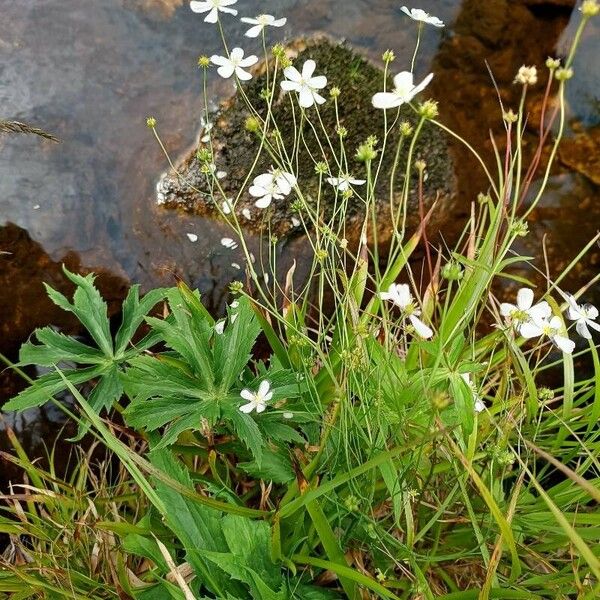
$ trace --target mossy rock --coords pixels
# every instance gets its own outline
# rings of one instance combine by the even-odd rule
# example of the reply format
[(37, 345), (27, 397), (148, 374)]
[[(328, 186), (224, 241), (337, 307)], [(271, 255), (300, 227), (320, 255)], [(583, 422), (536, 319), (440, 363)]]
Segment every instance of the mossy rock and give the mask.
[[(219, 181), (227, 197), (235, 197), (245, 183), (246, 191), (241, 195), (234, 209), (243, 227), (254, 233), (268, 230), (280, 237), (300, 230), (293, 207), (294, 194), (273, 203), (267, 210), (258, 209), (247, 190), (253, 177), (268, 170), (273, 162), (264, 150), (250, 179), (246, 180), (260, 143), (257, 134), (247, 131), (245, 124), (250, 114), (242, 96), (236, 94), (211, 117), (214, 127), (211, 133), (215, 165), (228, 175)], [(329, 82), (325, 94), (335, 85), (341, 90), (338, 106), (340, 123), (348, 132), (345, 142), (349, 171), (354, 177), (365, 178), (365, 167), (354, 156), (357, 147), (371, 135), (377, 136), (380, 146), (384, 131), (384, 113), (371, 105), (372, 95), (382, 90), (383, 71), (344, 45), (321, 39), (296, 41), (287, 50), (298, 67), (311, 57), (317, 64), (316, 74), (325, 74)], [(455, 177), (446, 134), (436, 126), (428, 122), (423, 127), (415, 148), (414, 159), (423, 159), (427, 164), (423, 193), (425, 211), (437, 200), (436, 215), (446, 215), (455, 191)], [(157, 186), (158, 202), (169, 208), (176, 208), (199, 215), (220, 217), (212, 198), (210, 179), (201, 172), (195, 149), (178, 166), (179, 175), (165, 174)], [(376, 191), (379, 241), (388, 239), (391, 232), (389, 192), (390, 174), (399, 134), (397, 125), (388, 137), (387, 147)], [(305, 125), (304, 130), (308, 148), (300, 149), (298, 180), (304, 196), (311, 202), (316, 202), (318, 181), (314, 168), (315, 161), (323, 158), (309, 125)], [(287, 93), (279, 93), (273, 105), (273, 113), (284, 141), (290, 146), (294, 137), (294, 113)], [(244, 84), (244, 91), (262, 115), (266, 114), (266, 102), (259, 97), (266, 85), (264, 64), (258, 66), (251, 81)], [(364, 203), (360, 198), (352, 197), (348, 202), (346, 225), (347, 238), (358, 232), (363, 219)], [(413, 170), (406, 222), (408, 231), (415, 230), (419, 222), (417, 172)], [(318, 109), (324, 125), (337, 151), (338, 145), (334, 102), (330, 99)], [(395, 204), (399, 202), (405, 174), (406, 158), (410, 142), (406, 139), (396, 173)], [(334, 189), (325, 183), (320, 205), (326, 219), (331, 212), (335, 197)], [(415, 126), (418, 118), (410, 107), (403, 107), (398, 123), (404, 119)], [(308, 117), (316, 127), (320, 127), (315, 107), (307, 109)], [(324, 144), (328, 164), (335, 165), (328, 146)], [(294, 92), (296, 122), (300, 113)], [(395, 117), (395, 111), (388, 111), (389, 125)], [(435, 228), (440, 219), (433, 217), (431, 228)], [(251, 220), (244, 217), (241, 212), (251, 213)], [(220, 194), (216, 201), (220, 204), (224, 199)], [(387, 88), (392, 87), (391, 77)]]

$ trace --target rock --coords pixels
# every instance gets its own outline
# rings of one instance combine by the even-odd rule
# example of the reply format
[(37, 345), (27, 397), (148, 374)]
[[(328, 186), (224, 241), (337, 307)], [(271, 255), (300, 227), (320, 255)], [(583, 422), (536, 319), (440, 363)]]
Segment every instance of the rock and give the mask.
[(582, 133), (578, 133), (573, 137), (564, 139), (559, 147), (559, 157), (561, 162), (566, 166), (580, 173), (597, 185), (600, 185), (600, 125), (583, 131)]
[[(265, 211), (254, 207), (254, 200), (247, 191), (253, 177), (267, 171), (273, 162), (264, 150), (251, 176), (247, 179), (259, 145), (257, 135), (246, 131), (245, 123), (250, 114), (242, 97), (237, 93), (209, 118), (214, 124), (211, 134), (216, 168), (228, 174), (218, 181), (225, 194), (214, 199), (220, 204), (227, 198), (235, 197), (242, 191), (234, 207), (242, 227), (254, 232), (266, 229), (265, 218), (269, 218), (269, 230), (280, 237), (300, 230), (296, 212), (292, 209), (293, 193), (284, 200), (276, 201)], [(357, 147), (371, 135), (377, 136), (380, 146), (383, 139), (384, 113), (372, 107), (371, 100), (373, 94), (383, 89), (383, 72), (345, 46), (322, 39), (296, 42), (289, 50), (295, 65), (300, 66), (310, 57), (317, 62), (316, 74), (327, 75), (328, 85), (325, 94), (335, 85), (341, 90), (339, 105), (339, 123), (349, 131), (345, 143), (349, 172), (355, 177), (366, 179), (364, 165), (354, 158)], [(167, 207), (219, 218), (206, 177), (202, 172), (195, 148), (177, 167), (179, 175), (165, 174), (157, 185), (157, 201)], [(437, 213), (442, 214), (449, 208), (455, 187), (453, 164), (448, 152), (446, 133), (428, 121), (424, 126), (415, 148), (414, 159), (423, 159), (427, 165), (427, 175), (424, 187), (424, 202), (426, 210), (436, 198), (438, 205)], [(393, 159), (399, 138), (397, 126), (389, 136), (377, 190), (378, 235), (380, 242), (390, 235), (389, 182)], [(324, 159), (309, 126), (305, 124), (304, 133), (308, 149), (300, 147), (298, 181), (307, 201), (316, 204), (318, 182), (313, 163)], [(278, 88), (273, 110), (282, 138), (290, 148), (294, 138), (294, 118), (299, 119), (300, 112), (295, 97), (280, 93)], [(265, 64), (259, 66), (252, 81), (244, 85), (244, 91), (263, 116), (266, 112), (266, 103), (258, 98), (266, 85)], [(346, 237), (358, 231), (364, 214), (364, 202), (356, 196), (348, 200)], [(336, 120), (334, 102), (330, 99), (319, 109), (324, 128), (337, 149)], [(407, 228), (414, 231), (419, 221), (416, 172), (413, 170), (407, 216)], [(408, 142), (406, 141), (396, 173), (394, 202), (397, 206), (404, 177)], [(324, 184), (320, 206), (326, 218), (331, 214), (335, 195), (331, 186)], [(400, 120), (407, 120), (414, 125), (418, 119), (409, 107), (401, 111)], [(315, 108), (311, 108), (306, 112), (316, 128), (322, 132)], [(324, 147), (325, 156), (330, 165), (335, 165), (330, 148)], [(394, 119), (394, 111), (387, 111), (390, 122)], [(425, 91), (420, 100), (428, 99)], [(249, 210), (252, 219), (245, 218)], [(200, 142), (200, 147), (208, 146)]]

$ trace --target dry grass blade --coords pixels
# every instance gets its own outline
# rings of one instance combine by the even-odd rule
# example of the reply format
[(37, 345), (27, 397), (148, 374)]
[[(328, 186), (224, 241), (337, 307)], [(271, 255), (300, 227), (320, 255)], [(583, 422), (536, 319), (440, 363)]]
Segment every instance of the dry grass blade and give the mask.
[[(183, 575), (175, 564), (167, 548), (157, 537), (153, 535), (158, 547), (170, 570), (170, 574), (171, 576), (179, 586), (184, 594), (186, 600), (196, 600), (196, 599), (186, 582)], [(187, 564), (186, 569), (187, 571)]]
[(24, 134), (35, 135), (54, 142), (61, 142), (58, 138), (51, 134), (39, 128), (28, 125), (28, 124), (17, 121), (12, 121), (0, 120), (0, 134), (4, 133), (11, 134)]

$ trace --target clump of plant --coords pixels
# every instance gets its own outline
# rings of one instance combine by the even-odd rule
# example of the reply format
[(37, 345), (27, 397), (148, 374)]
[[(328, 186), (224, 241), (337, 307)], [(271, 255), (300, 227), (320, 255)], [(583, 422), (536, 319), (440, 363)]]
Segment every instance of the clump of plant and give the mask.
[[(427, 87), (431, 74), (416, 83), (413, 74), (422, 26), (444, 24), (420, 9), (403, 9), (419, 28), (410, 70), (396, 74), (393, 89), (385, 87), (395, 53), (385, 51), (383, 88), (371, 98), (385, 125), (383, 139), (368, 138), (358, 149), (345, 147), (346, 128), (324, 129), (320, 111), (336, 110), (345, 93), (320, 74), (313, 60), (294, 66), (280, 44), (267, 51), (266, 30), (285, 22), (267, 14), (248, 20), (248, 37), (261, 37), (269, 84), (259, 99), (245, 96), (244, 86), (259, 58), (227, 45), (221, 18), (237, 13), (236, 0), (208, 0), (189, 4), (222, 31), (225, 55), (200, 58), (204, 78), (213, 64), (221, 77), (233, 78), (252, 115), (257, 159), (268, 154), (274, 167), (267, 173), (250, 172), (235, 198), (224, 196), (208, 127), (199, 152), (214, 202), (233, 232), (221, 241), (225, 249), (243, 253), (245, 278), (231, 285), (232, 300), (218, 322), (204, 309), (199, 295), (183, 285), (139, 298), (136, 288), (125, 302), (117, 337), (110, 337), (106, 309), (91, 280), (69, 274), (78, 287), (72, 303), (50, 289), (51, 298), (83, 321), (97, 347), (86, 346), (46, 328), (23, 348), (21, 362), (55, 367), (4, 407), (14, 411), (41, 404), (63, 388), (76, 397), (85, 429), (102, 441), (127, 472), (133, 495), (126, 506), (117, 505), (112, 528), (125, 562), (143, 558), (147, 567), (115, 592), (137, 598), (301, 599), (350, 598), (594, 598), (600, 593), (598, 503), (600, 492), (597, 453), (600, 363), (592, 335), (600, 329), (596, 308), (560, 288), (561, 280), (599, 238), (582, 247), (568, 268), (540, 290), (513, 273), (515, 265), (533, 260), (513, 253), (514, 240), (527, 234), (527, 218), (542, 197), (565, 122), (564, 95), (582, 30), (599, 9), (595, 0), (586, 0), (572, 48), (564, 61), (549, 60), (543, 74), (532, 66), (519, 68), (515, 84), (523, 87), (519, 107), (503, 110), (507, 148), (491, 168), (479, 160), (490, 186), (474, 203), (463, 234), (453, 252), (439, 253), (428, 244), (426, 212), (417, 231), (407, 230), (407, 200), (413, 188), (421, 193), (428, 161), (413, 152), (425, 122), (442, 128), (434, 100), (415, 100)], [(268, 225), (270, 207), (279, 202), (293, 203), (315, 257), (307, 281), (296, 282), (292, 268), (283, 282), (276, 279), (275, 241), (267, 235), (258, 261), (248, 250), (237, 205), (243, 195), (251, 195)], [(547, 80), (542, 115), (557, 97), (557, 110), (542, 122), (539, 146), (530, 165), (522, 165), (526, 93), (543, 77)], [(391, 242), (384, 255), (377, 239), (376, 189), (383, 155), (407, 165), (402, 172), (392, 167), (390, 183)], [(283, 140), (270, 107), (282, 92), (298, 119), (295, 138)], [(345, 216), (350, 200), (364, 204), (364, 220), (358, 241), (346, 239)], [(522, 285), (515, 298), (496, 300), (491, 287), (500, 278), (512, 278)], [(303, 193), (303, 173), (316, 170), (319, 181), (316, 202)], [(309, 165), (297, 161), (299, 149), (316, 143), (319, 149)], [(400, 107), (410, 107), (418, 117), (414, 127), (398, 119)], [(40, 557), (29, 565), (43, 581), (51, 580)], [(426, 249), (420, 272), (409, 261), (421, 243)], [(71, 589), (67, 576), (51, 585), (59, 596)], [(574, 356), (591, 357), (591, 371), (575, 368)], [(76, 389), (84, 380), (96, 385), (87, 399)], [(15, 508), (19, 536), (32, 536)], [(539, 174), (543, 150), (550, 141), (550, 159)], [(151, 331), (137, 343), (135, 333), (143, 322)], [(162, 316), (147, 316), (150, 309), (161, 302)], [(360, 171), (348, 168), (355, 153), (360, 159)], [(550, 387), (548, 373), (560, 374), (560, 382)], [(388, 145), (392, 130), (400, 135), (395, 146)], [(112, 425), (122, 421), (125, 440)], [(257, 353), (259, 334), (268, 348)], [(154, 118), (147, 122), (158, 137)]]

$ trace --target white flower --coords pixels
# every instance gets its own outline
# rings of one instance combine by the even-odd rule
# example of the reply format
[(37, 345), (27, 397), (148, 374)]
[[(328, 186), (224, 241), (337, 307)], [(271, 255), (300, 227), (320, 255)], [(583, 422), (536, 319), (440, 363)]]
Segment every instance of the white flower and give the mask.
[(535, 85), (537, 82), (537, 70), (535, 66), (526, 66), (524, 65), (519, 68), (519, 70), (515, 79), (515, 83), (519, 83), (523, 85)]
[(218, 74), (224, 78), (228, 78), (235, 74), (240, 80), (245, 81), (251, 80), (252, 76), (249, 72), (244, 70), (245, 67), (250, 67), (258, 62), (258, 57), (252, 54), (244, 59), (244, 50), (238, 47), (233, 49), (228, 57), (213, 55), (210, 59), (212, 63), (219, 66), (217, 70)]
[(213, 123), (205, 119), (205, 117), (201, 117), (201, 121), (202, 135), (200, 141), (203, 143), (208, 143), (211, 137), (210, 134), (214, 126)]
[(223, 214), (227, 215), (231, 214), (233, 205), (232, 204), (233, 199), (231, 198), (224, 200), (222, 203), (222, 210)]
[(571, 354), (575, 347), (575, 343), (565, 336), (561, 334), (562, 326), (562, 321), (558, 316), (554, 316), (548, 320), (547, 318), (537, 318), (533, 319), (529, 322), (522, 325), (519, 331), (522, 336), (527, 339), (544, 336), (549, 337), (556, 347), (567, 354)]
[(242, 210), (242, 214), (247, 220), (251, 220), (252, 218), (252, 216), (250, 211), (247, 207)]
[(525, 324), (535, 319), (539, 321), (550, 318), (552, 312), (550, 307), (546, 301), (540, 302), (533, 307), (534, 292), (528, 288), (521, 288), (517, 294), (517, 304), (503, 303), (500, 306), (500, 314), (504, 317), (522, 334), (521, 327)]
[(189, 241), (193, 243), (198, 241), (198, 235), (193, 233), (186, 233), (187, 238), (188, 236)]
[(418, 318), (421, 312), (415, 305), (408, 284), (391, 284), (387, 292), (380, 292), (379, 295), (382, 300), (388, 300), (400, 308), (404, 316), (408, 317), (416, 332), (419, 336), (425, 339), (432, 337), (433, 331)]
[(300, 107), (307, 108), (311, 106), (315, 103), (322, 104), (326, 101), (317, 91), (324, 88), (327, 84), (327, 78), (324, 76), (313, 76), (316, 65), (315, 60), (309, 59), (303, 65), (301, 74), (294, 66), (285, 67), (284, 74), (287, 79), (281, 82), (281, 87), (285, 92), (294, 91), (298, 92), (299, 101)]
[(416, 21), (423, 22), (434, 26), (439, 28), (444, 27), (444, 23), (438, 18), (429, 14), (421, 9), (416, 8), (408, 9), (405, 5), (400, 9), (412, 19)]
[(600, 331), (600, 324), (595, 322), (599, 314), (598, 308), (590, 304), (579, 305), (573, 295), (569, 295), (567, 298), (569, 305), (566, 314), (568, 319), (576, 322), (576, 330), (582, 337), (589, 340), (592, 336), (589, 330), (589, 326), (596, 331)]
[(253, 184), (249, 189), (249, 193), (258, 199), (254, 204), (259, 208), (266, 208), (271, 204), (272, 200), (279, 200), (290, 194), (297, 181), (296, 177), (292, 174), (276, 169), (272, 169), (271, 172), (259, 175), (253, 180)]
[(233, 240), (232, 238), (225, 237), (220, 240), (221, 245), (228, 249), (235, 249), (238, 247), (238, 243)]
[(211, 173), (213, 173), (216, 177), (219, 180), (224, 178), (227, 176), (227, 172), (221, 170), (217, 170), (217, 166), (213, 163), (212, 162), (209, 166)]
[(240, 396), (249, 402), (239, 407), (240, 411), (247, 414), (254, 410), (258, 413), (263, 412), (266, 408), (266, 403), (272, 398), (273, 394), (270, 390), (270, 382), (264, 379), (260, 384), (257, 392), (255, 393), (247, 389), (243, 389), (240, 393)]
[(362, 185), (367, 181), (360, 179), (354, 179), (351, 175), (347, 174), (336, 178), (332, 177), (327, 178), (327, 182), (338, 189), (341, 193), (349, 189), (350, 185)]
[(237, 9), (227, 8), (237, 2), (237, 0), (207, 0), (203, 1), (197, 0), (192, 0), (190, 3), (191, 10), (196, 13), (201, 13), (208, 12), (207, 16), (204, 19), (205, 22), (212, 23), (216, 23), (218, 20), (218, 13), (219, 11), (237, 16)]
[(471, 379), (470, 373), (461, 373), (461, 377), (466, 384), (469, 388), (472, 394), (474, 402), (474, 411), (477, 413), (481, 412), (485, 409), (485, 405), (481, 399), (475, 385)]
[(258, 37), (266, 26), (281, 27), (287, 22), (286, 18), (277, 19), (273, 16), (268, 14), (261, 14), (255, 18), (241, 17), (241, 22), (253, 25), (245, 34), (245, 36), (252, 38)]
[(384, 109), (396, 108), (410, 101), (429, 84), (433, 77), (432, 72), (419, 84), (415, 86), (412, 72), (405, 71), (398, 74), (394, 77), (394, 90), (391, 92), (381, 92), (374, 95), (372, 99), (372, 103), (375, 108)]
[(215, 332), (219, 335), (223, 334), (226, 321), (226, 319), (221, 319), (215, 324), (214, 328)]

